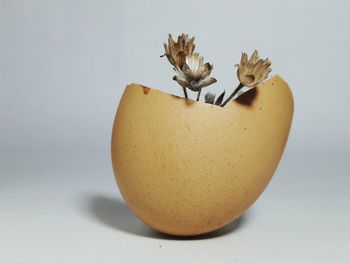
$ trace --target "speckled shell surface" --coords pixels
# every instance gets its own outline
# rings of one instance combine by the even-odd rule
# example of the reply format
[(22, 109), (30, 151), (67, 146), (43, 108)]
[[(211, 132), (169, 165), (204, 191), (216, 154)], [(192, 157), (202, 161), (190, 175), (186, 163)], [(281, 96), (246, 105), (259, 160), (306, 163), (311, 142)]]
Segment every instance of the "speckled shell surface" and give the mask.
[(117, 183), (124, 199), (129, 207), (145, 224), (158, 231), (174, 235), (189, 236), (206, 233), (217, 229), (236, 219), (253, 204), (268, 184), (281, 158), (289, 133), (293, 112), (293, 98), (287, 83), (277, 75), (268, 80), (223, 107), (188, 100), (137, 84), (127, 85), (118, 108), (112, 132), (112, 162)]

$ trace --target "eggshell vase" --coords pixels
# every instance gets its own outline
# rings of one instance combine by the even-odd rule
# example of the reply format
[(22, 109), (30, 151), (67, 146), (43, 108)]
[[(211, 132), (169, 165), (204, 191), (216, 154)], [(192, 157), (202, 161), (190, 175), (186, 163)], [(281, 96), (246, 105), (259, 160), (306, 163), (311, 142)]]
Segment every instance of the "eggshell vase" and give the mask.
[(282, 155), (289, 133), (293, 112), (293, 98), (287, 83), (277, 75), (245, 93), (235, 100), (222, 107), (188, 100), (137, 84), (132, 84), (127, 86), (121, 99), (115, 119), (112, 135), (112, 162), (117, 183), (124, 199), (131, 210), (148, 226), (163, 233), (182, 236), (191, 236), (206, 233), (217, 229), (235, 220), (250, 207), (266, 187), (273, 175)]

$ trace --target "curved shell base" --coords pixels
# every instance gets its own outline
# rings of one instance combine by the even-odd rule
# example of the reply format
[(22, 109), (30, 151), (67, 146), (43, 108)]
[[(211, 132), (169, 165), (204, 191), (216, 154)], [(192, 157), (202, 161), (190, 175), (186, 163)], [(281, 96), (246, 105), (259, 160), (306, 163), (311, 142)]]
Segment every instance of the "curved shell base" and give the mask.
[(242, 95), (236, 100), (227, 104), (224, 108), (181, 98), (136, 84), (127, 85), (119, 105), (114, 124), (112, 136), (112, 161), (117, 183), (126, 202), (131, 209), (145, 224), (158, 231), (173, 235), (190, 236), (202, 234), (218, 229), (237, 218), (252, 205), (268, 184), (281, 158), (289, 133), (293, 112), (293, 97), (287, 84), (280, 77), (276, 76)]

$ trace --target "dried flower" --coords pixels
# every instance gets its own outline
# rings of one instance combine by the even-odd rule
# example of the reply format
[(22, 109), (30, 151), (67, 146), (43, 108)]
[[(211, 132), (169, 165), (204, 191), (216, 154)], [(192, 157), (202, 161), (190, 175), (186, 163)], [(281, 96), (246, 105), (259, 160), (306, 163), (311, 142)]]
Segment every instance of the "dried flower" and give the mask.
[(271, 62), (267, 59), (259, 59), (258, 52), (256, 49), (248, 61), (247, 53), (242, 53), (240, 64), (235, 66), (239, 69), (237, 69), (237, 76), (240, 81), (244, 86), (249, 87), (253, 87), (257, 85), (266, 79), (271, 71)]
[(187, 57), (186, 56), (186, 61), (182, 68), (176, 67), (174, 68), (177, 74), (173, 79), (175, 80), (182, 86), (198, 92), (204, 87), (208, 86), (216, 82), (216, 79), (209, 76), (213, 68), (212, 64), (206, 63), (204, 65), (204, 58), (197, 53), (195, 53)]
[(256, 49), (248, 61), (248, 57), (246, 53), (242, 53), (241, 61), (239, 65), (236, 65), (237, 69), (237, 76), (240, 82), (238, 86), (234, 91), (221, 105), (223, 108), (244, 86), (249, 87), (253, 87), (257, 85), (266, 79), (271, 71), (271, 62), (267, 59), (259, 59), (258, 52)]
[(186, 57), (192, 55), (194, 51), (195, 47), (194, 41), (195, 37), (189, 38), (187, 34), (182, 34), (178, 37), (176, 43), (174, 40), (171, 34), (169, 34), (168, 43), (168, 44), (164, 43), (165, 54), (161, 56), (165, 55), (169, 61), (173, 66), (178, 67), (181, 69), (184, 64), (186, 60)]
[[(194, 53), (195, 48), (194, 37), (190, 38), (189, 39), (188, 34), (183, 33), (178, 36), (176, 42), (170, 33), (169, 35), (167, 43), (164, 43), (164, 48), (165, 52), (161, 57), (166, 56), (171, 65), (173, 65), (176, 75), (172, 78), (182, 86), (186, 100), (188, 97), (187, 88), (195, 92), (198, 92), (197, 101), (199, 100), (202, 89), (218, 81), (214, 78), (210, 76), (213, 66), (211, 63), (204, 63), (204, 58), (197, 53)], [(249, 87), (254, 87), (266, 79), (271, 71), (271, 62), (267, 59), (260, 59), (257, 50), (255, 50), (249, 60), (247, 53), (242, 53), (240, 64), (236, 65), (237, 69), (237, 76), (240, 82), (238, 86), (223, 103), (225, 92), (224, 92), (215, 100), (216, 95), (209, 93), (205, 95), (205, 102), (221, 106), (225, 106), (228, 102), (236, 96), (244, 86)]]

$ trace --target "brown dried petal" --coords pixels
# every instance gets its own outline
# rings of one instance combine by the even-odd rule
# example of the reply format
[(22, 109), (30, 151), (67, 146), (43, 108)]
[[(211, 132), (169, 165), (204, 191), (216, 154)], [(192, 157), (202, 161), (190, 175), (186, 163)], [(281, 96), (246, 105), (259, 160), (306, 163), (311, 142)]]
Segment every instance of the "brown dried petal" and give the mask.
[(201, 69), (198, 73), (201, 77), (201, 78), (205, 78), (209, 76), (213, 68), (213, 64), (212, 66), (210, 63), (205, 63)]
[(189, 83), (185, 80), (176, 76), (175, 77), (174, 75), (173, 80), (177, 81), (178, 84), (185, 88), (189, 86)]
[(210, 85), (218, 81), (215, 78), (211, 77), (209, 78), (207, 78), (196, 83), (195, 87), (196, 89), (196, 91), (200, 89)]

